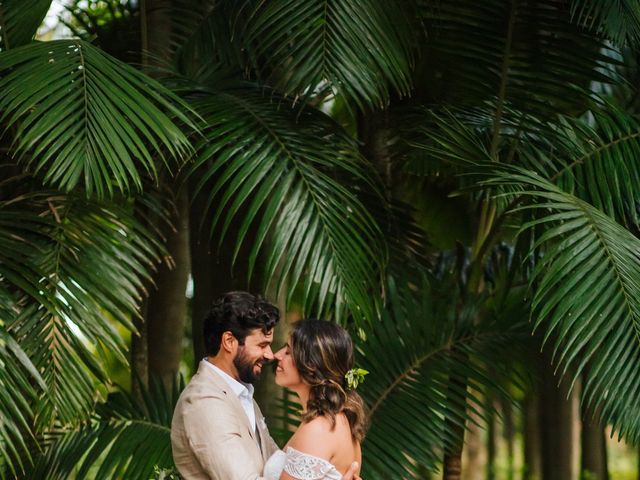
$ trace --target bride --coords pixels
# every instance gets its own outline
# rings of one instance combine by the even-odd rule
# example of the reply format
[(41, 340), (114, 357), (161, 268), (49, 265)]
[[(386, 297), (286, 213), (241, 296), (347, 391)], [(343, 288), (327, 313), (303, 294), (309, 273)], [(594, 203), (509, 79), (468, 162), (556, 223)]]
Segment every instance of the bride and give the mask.
[(299, 396), (303, 411), (302, 422), (283, 450), (276, 451), (266, 462), (263, 475), (266, 480), (340, 480), (355, 459), (361, 466), (361, 442), (365, 433), (363, 401), (350, 386), (358, 386), (347, 380), (353, 372), (354, 352), (352, 340), (346, 330), (334, 323), (320, 320), (303, 320), (295, 323), (286, 345), (274, 355), (277, 361), (275, 382), (279, 385), (290, 389)]

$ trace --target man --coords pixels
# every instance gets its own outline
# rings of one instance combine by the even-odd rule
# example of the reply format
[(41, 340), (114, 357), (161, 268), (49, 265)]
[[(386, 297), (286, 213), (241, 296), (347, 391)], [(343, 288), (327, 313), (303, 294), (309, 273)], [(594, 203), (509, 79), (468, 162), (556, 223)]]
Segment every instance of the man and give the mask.
[[(274, 328), (279, 319), (278, 309), (261, 298), (245, 292), (230, 292), (215, 301), (204, 323), (204, 335), (207, 357), (201, 361), (198, 370), (181, 395), (175, 409), (171, 429), (172, 448), (174, 461), (182, 477), (186, 480), (261, 480), (264, 463), (278, 449), (267, 429), (263, 416), (253, 398), (253, 385), (259, 377), (265, 363), (274, 359), (271, 347)], [(351, 480), (356, 469), (355, 464), (342, 480)]]

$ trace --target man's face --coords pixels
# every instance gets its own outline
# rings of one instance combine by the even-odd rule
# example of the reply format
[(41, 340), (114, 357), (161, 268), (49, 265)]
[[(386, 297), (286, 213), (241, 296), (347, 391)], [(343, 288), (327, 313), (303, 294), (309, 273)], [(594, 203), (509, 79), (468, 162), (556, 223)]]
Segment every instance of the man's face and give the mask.
[(273, 339), (273, 329), (269, 330), (266, 334), (259, 328), (253, 330), (245, 339), (244, 345), (239, 345), (236, 355), (233, 362), (238, 372), (239, 380), (245, 383), (252, 384), (259, 379), (264, 363), (273, 360), (274, 356), (271, 347)]

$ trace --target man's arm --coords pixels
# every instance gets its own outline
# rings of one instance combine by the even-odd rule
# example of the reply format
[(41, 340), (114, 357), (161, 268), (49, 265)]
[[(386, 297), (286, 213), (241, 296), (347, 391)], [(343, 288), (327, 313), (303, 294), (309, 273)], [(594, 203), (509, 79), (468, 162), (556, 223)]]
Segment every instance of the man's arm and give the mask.
[(184, 414), (184, 427), (190, 446), (202, 468), (212, 480), (262, 480), (261, 464), (256, 462), (255, 453), (249, 450), (254, 446), (240, 435), (244, 427), (240, 420), (235, 418), (236, 412), (232, 409), (221, 399), (214, 397), (200, 399), (192, 404)]

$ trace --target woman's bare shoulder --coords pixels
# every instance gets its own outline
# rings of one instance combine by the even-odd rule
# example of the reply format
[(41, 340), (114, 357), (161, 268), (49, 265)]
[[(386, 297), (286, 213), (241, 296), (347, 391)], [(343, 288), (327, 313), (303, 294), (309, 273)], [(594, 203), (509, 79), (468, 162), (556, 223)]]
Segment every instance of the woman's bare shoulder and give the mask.
[(288, 445), (297, 450), (329, 460), (343, 447), (342, 443), (350, 443), (351, 438), (348, 421), (342, 413), (336, 416), (335, 428), (330, 417), (319, 416), (309, 421), (302, 423), (291, 439)]

